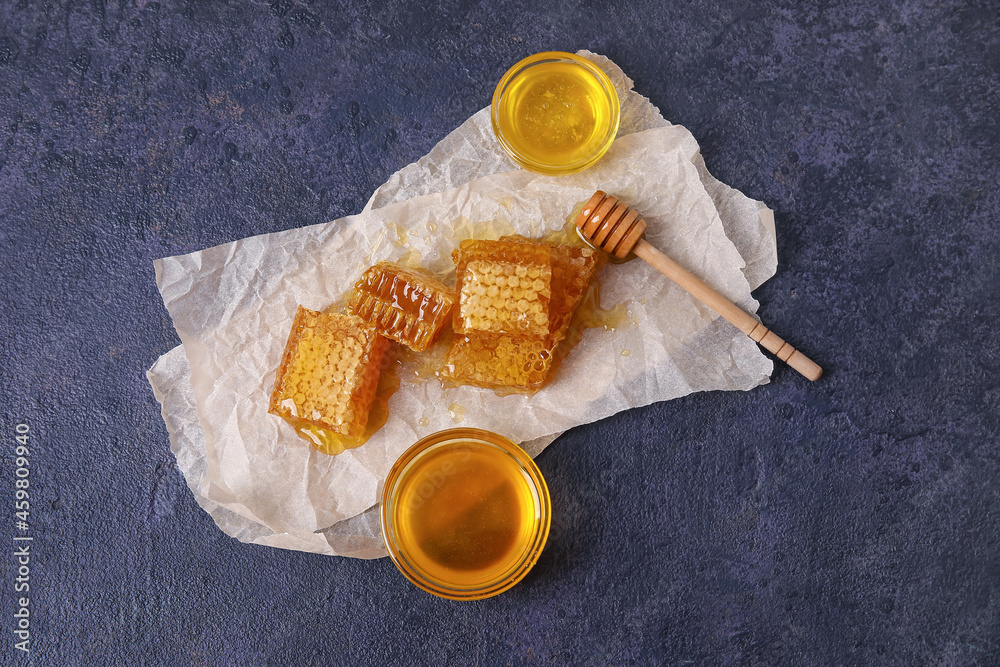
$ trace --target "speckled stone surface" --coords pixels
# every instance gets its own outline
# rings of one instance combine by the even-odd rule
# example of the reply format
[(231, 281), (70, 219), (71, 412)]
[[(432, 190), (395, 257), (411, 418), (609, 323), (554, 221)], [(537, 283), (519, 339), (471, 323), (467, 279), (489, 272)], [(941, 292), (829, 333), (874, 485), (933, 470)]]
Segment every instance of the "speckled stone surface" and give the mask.
[[(1000, 194), (1000, 12), (993, 2), (631, 2), (611, 11), (601, 3), (382, 3), (376, 9), (359, 2), (85, 2), (0, 2), (0, 405), (3, 446), (0, 494), (7, 553), (15, 535), (31, 535), (31, 654), (14, 650), (15, 558), (2, 556), (2, 664), (64, 665), (711, 664), (740, 665), (1000, 664)], [(567, 433), (538, 458), (557, 508), (550, 543), (529, 578), (498, 598), (476, 603), (441, 602), (409, 585), (387, 560), (364, 562), (243, 545), (225, 536), (197, 506), (179, 474), (144, 370), (178, 341), (154, 285), (153, 259), (356, 213), (378, 185), (487, 103), (503, 71), (536, 50), (583, 48), (611, 56), (667, 118), (692, 130), (714, 175), (776, 209), (779, 273), (757, 292), (763, 319), (827, 368), (827, 375), (814, 385), (779, 366), (770, 384), (747, 393), (702, 394), (629, 412)], [(14, 439), (17, 423), (30, 424), (30, 530), (20, 533), (14, 524)]]

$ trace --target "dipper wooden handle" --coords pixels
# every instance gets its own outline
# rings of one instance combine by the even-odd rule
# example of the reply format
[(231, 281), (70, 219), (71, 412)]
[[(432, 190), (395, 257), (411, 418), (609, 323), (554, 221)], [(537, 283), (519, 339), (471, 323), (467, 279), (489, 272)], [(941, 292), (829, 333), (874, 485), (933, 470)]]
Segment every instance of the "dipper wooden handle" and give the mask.
[(625, 259), (632, 253), (644, 260), (722, 316), (759, 344), (811, 381), (819, 379), (823, 371), (819, 366), (689, 271), (642, 239), (646, 224), (636, 212), (615, 197), (598, 190), (584, 207), (576, 221), (576, 225), (581, 234), (595, 246), (620, 259)]

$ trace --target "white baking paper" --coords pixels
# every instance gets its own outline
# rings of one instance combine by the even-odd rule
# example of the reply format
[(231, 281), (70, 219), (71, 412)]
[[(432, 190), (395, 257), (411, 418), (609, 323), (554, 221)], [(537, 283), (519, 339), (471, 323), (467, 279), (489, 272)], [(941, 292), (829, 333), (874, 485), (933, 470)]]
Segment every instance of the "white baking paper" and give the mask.
[[(751, 312), (757, 308), (748, 291), (775, 272), (773, 221), (765, 207), (710, 177), (689, 132), (664, 121), (650, 103), (630, 90), (631, 82), (607, 59), (587, 53), (613, 77), (623, 103), (622, 132), (606, 158), (593, 169), (571, 177), (542, 177), (515, 169), (502, 154), (489, 129), (488, 110), (475, 115), (420, 161), (402, 170), (376, 192), (364, 213), (326, 224), (241, 241), (156, 263), (158, 284), (184, 345), (161, 357), (148, 376), (161, 403), (177, 462), (200, 503), (226, 533), (245, 541), (307, 551), (371, 558), (384, 555), (374, 506), (384, 477), (395, 458), (419, 437), (454, 425), (452, 405), (464, 410), (462, 425), (501, 431), (536, 454), (562, 430), (630, 408), (707, 389), (747, 389), (766, 381), (772, 366), (751, 341), (639, 260), (602, 269), (603, 306), (628, 303), (635, 326), (611, 332), (589, 330), (546, 389), (532, 397), (498, 395), (470, 387), (444, 389), (436, 382), (404, 383), (390, 403), (390, 421), (365, 445), (332, 458), (318, 453), (297, 437), (283, 421), (265, 412), (276, 369), (296, 305), (320, 309), (340, 299), (367, 264), (384, 259), (401, 259), (446, 272), (450, 253), (464, 233), (492, 230), (530, 235), (562, 227), (573, 210), (599, 188), (615, 193), (641, 211), (650, 225), (648, 239)], [(499, 415), (519, 414), (516, 426)]]

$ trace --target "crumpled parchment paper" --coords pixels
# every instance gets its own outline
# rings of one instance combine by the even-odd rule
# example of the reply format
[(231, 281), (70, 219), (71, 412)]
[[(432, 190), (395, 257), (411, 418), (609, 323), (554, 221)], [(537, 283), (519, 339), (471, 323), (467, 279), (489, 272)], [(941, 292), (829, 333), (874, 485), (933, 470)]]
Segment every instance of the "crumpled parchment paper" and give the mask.
[(390, 402), (390, 421), (363, 446), (331, 458), (315, 451), (282, 420), (267, 413), (267, 400), (297, 304), (320, 310), (341, 299), (367, 265), (388, 258), (447, 272), (452, 249), (467, 235), (520, 233), (530, 237), (564, 226), (574, 210), (598, 188), (612, 192), (639, 210), (649, 224), (647, 238), (751, 313), (758, 306), (749, 293), (777, 269), (772, 216), (766, 207), (710, 177), (690, 132), (664, 121), (654, 106), (631, 89), (631, 81), (608, 59), (581, 51), (605, 69), (616, 83), (622, 103), (622, 130), (607, 156), (592, 169), (570, 177), (545, 177), (519, 170), (503, 155), (491, 131), (488, 108), (476, 114), (419, 161), (401, 170), (376, 191), (363, 213), (325, 224), (247, 239), (155, 263), (158, 285), (183, 344), (158, 360), (147, 375), (162, 408), (178, 464), (198, 500), (226, 533), (248, 542), (321, 553), (369, 558), (383, 556), (376, 505), (382, 482), (396, 457), (423, 435), (455, 426), (449, 406), (464, 410), (462, 425), (500, 431), (536, 455), (562, 431), (624, 410), (702, 390), (751, 388), (767, 381), (772, 366), (752, 341), (640, 260), (605, 267), (600, 274), (603, 305), (627, 304), (632, 325), (612, 331), (589, 329), (546, 388), (534, 396), (505, 396), (472, 387), (444, 388), (437, 382), (404, 382)]

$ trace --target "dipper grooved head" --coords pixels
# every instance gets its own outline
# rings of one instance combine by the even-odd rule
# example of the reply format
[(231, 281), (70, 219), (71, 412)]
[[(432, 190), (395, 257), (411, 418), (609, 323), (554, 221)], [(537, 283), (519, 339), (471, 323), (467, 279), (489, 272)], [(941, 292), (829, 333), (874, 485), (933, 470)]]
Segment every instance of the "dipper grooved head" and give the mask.
[(626, 259), (646, 230), (646, 222), (637, 215), (639, 214), (617, 198), (602, 191), (598, 190), (584, 206), (576, 220), (576, 226), (586, 240), (595, 246), (620, 259)]

